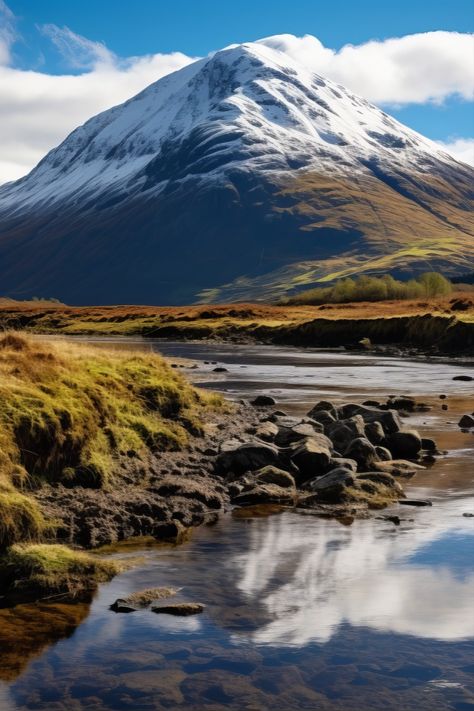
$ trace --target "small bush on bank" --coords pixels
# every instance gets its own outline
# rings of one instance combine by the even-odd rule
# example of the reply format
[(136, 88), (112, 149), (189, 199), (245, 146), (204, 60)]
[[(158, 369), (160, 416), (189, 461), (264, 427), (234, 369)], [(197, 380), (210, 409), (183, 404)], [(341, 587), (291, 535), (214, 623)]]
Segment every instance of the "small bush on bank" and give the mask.
[(304, 291), (283, 301), (289, 305), (317, 305), (330, 303), (375, 302), (389, 300), (401, 300), (436, 297), (448, 295), (452, 292), (452, 283), (437, 272), (426, 272), (414, 279), (404, 282), (395, 279), (390, 275), (385, 275), (380, 277), (363, 275), (356, 278), (346, 278), (338, 281), (331, 287), (318, 287)]

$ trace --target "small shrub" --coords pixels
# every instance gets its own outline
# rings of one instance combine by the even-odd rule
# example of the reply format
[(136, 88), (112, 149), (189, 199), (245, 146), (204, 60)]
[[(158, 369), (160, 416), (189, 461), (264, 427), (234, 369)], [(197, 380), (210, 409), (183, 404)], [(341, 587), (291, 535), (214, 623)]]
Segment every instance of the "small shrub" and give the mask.
[(368, 301), (375, 302), (390, 300), (402, 300), (443, 296), (451, 294), (452, 288), (452, 283), (440, 274), (435, 272), (426, 272), (414, 279), (404, 282), (395, 279), (390, 275), (384, 275), (380, 277), (363, 275), (354, 279), (349, 277), (338, 281), (331, 287), (319, 287), (304, 291), (284, 301), (289, 305), (316, 305), (334, 303), (344, 303)]

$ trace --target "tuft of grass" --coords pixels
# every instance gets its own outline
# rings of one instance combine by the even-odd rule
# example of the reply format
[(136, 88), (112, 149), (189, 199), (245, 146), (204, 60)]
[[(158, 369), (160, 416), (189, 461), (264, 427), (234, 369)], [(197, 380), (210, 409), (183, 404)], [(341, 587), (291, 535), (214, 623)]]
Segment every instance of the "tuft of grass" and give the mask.
[(51, 595), (63, 595), (69, 598), (75, 598), (85, 593), (94, 591), (100, 583), (108, 581), (122, 569), (119, 563), (100, 559), (85, 552), (73, 550), (63, 545), (38, 543), (36, 544), (16, 544), (9, 548), (0, 560), (0, 577), (3, 592), (20, 594), (25, 593), (39, 597)]
[(44, 531), (46, 527), (44, 519), (35, 501), (13, 489), (0, 490), (0, 550), (12, 545), (20, 541), (38, 539)]
[(156, 354), (107, 349), (66, 342), (42, 342), (14, 333), (9, 333), (0, 338), (0, 470), (7, 481), (11, 482), (22, 471), (30, 482), (61, 482), (68, 486), (80, 485), (94, 487), (106, 487), (121, 459), (133, 457), (146, 461), (150, 454), (157, 451), (180, 449), (187, 444), (189, 433), (201, 432), (204, 412), (208, 409), (219, 407), (222, 401), (214, 395), (198, 391)]

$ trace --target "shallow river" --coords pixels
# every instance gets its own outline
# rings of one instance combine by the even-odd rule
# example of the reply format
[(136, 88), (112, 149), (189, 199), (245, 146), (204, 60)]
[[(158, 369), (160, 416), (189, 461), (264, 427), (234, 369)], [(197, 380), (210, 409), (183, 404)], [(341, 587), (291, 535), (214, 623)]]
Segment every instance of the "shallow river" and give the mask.
[[(473, 372), (465, 366), (272, 347), (158, 343), (153, 346), (170, 356), (198, 360), (198, 367), (188, 371), (195, 381), (239, 399), (260, 392), (272, 394), (285, 412), (304, 413), (316, 400), (356, 401), (398, 393), (411, 394), (433, 406), (432, 410), (407, 421), (450, 452), (407, 485), (408, 496), (430, 498), (434, 506), (421, 509), (398, 506), (401, 526), (377, 518), (345, 524), (287, 511), (269, 516), (242, 517), (228, 514), (215, 526), (195, 530), (190, 541), (179, 547), (154, 546), (139, 551), (144, 563), (103, 586), (91, 605), (26, 605), (0, 612), (0, 710), (97, 711), (184, 709), (191, 711), (342, 710), (434, 711), (474, 709), (474, 518), (462, 514), (474, 512), (474, 433), (462, 433), (457, 426), (460, 414), (474, 410), (474, 382), (452, 381), (454, 375)], [(117, 616), (107, 608), (116, 598), (138, 589), (163, 585), (182, 588), (179, 599), (206, 603), (204, 614), (190, 618), (168, 618), (146, 611)], [(216, 375), (212, 361), (228, 370)]]

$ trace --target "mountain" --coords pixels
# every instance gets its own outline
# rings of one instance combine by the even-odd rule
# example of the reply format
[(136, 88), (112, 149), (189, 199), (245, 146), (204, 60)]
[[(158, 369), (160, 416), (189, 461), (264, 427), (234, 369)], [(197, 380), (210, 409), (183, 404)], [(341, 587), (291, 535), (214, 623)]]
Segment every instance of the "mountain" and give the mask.
[(343, 87), (312, 73), (285, 54), (259, 42), (229, 47), (157, 81), (132, 99), (89, 120), (42, 160), (27, 177), (0, 187), (0, 292), (13, 297), (53, 296), (69, 303), (180, 303), (271, 298), (338, 276), (366, 271), (388, 271), (401, 275), (434, 268), (455, 275), (474, 270), (473, 170), (444, 153), (436, 144), (409, 129)]

